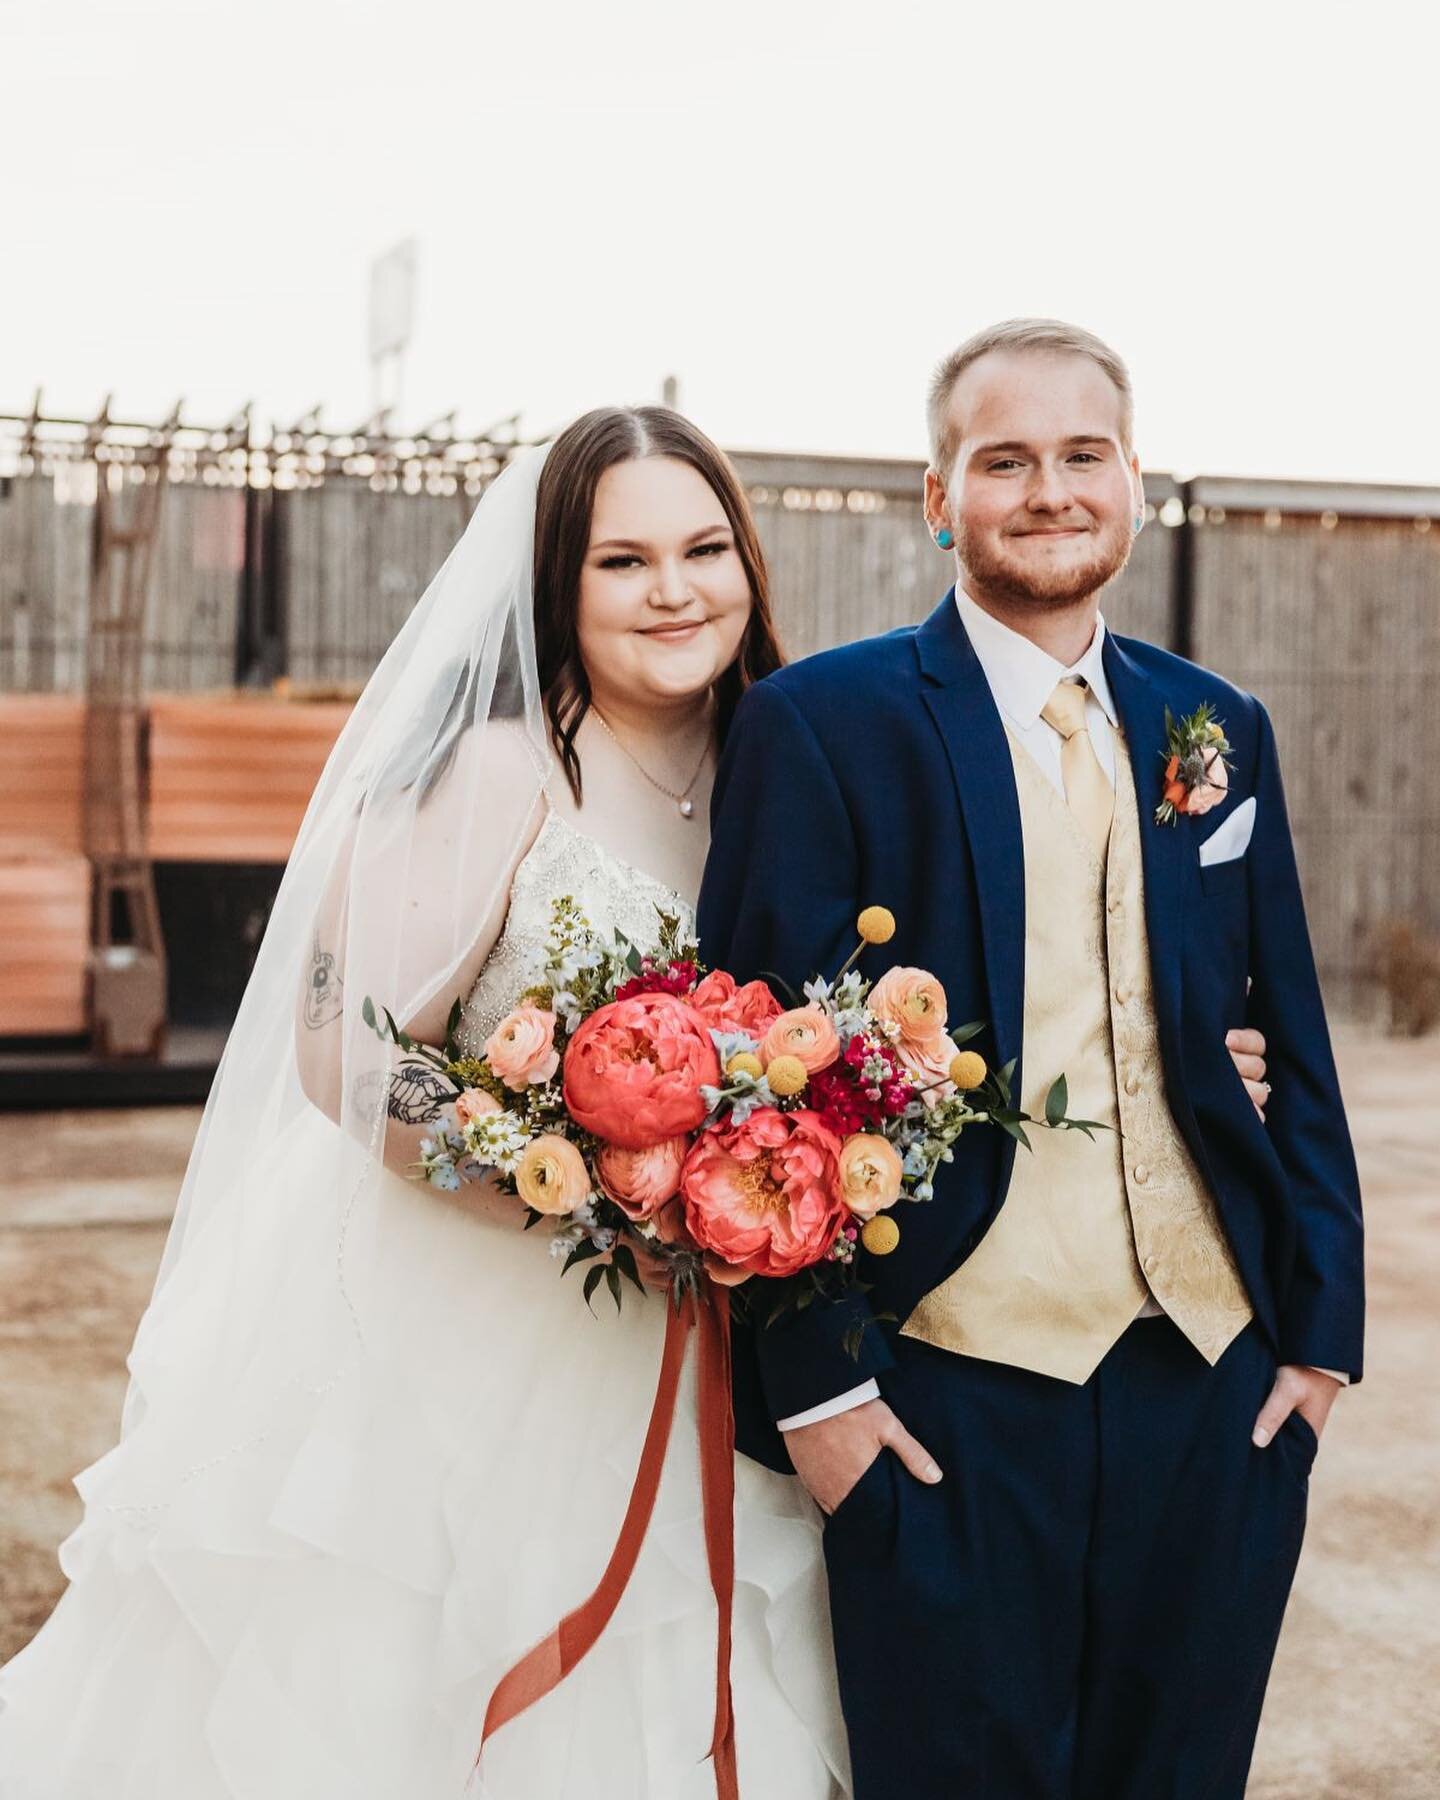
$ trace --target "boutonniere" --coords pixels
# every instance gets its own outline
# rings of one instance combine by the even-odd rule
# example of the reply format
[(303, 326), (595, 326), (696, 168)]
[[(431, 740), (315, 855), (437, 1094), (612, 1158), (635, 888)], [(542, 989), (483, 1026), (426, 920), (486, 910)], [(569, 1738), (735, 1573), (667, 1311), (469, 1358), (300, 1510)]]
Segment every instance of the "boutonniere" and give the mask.
[(1154, 815), (1155, 823), (1174, 825), (1181, 814), (1200, 816), (1221, 802), (1229, 789), (1229, 766), (1226, 760), (1232, 748), (1211, 704), (1205, 703), (1189, 716), (1176, 721), (1167, 706), (1165, 717), (1167, 740), (1163, 753), (1165, 765), (1163, 798)]

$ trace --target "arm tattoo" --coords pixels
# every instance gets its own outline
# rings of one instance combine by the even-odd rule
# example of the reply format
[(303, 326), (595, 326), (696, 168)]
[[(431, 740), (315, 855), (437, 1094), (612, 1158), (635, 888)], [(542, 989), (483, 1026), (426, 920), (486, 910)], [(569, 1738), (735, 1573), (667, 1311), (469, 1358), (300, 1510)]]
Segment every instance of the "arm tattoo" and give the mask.
[(343, 1012), (343, 982), (338, 974), (334, 955), (321, 947), (317, 931), (313, 946), (305, 1001), (304, 1020), (308, 1029), (316, 1030), (331, 1022)]
[(454, 1097), (453, 1092), (439, 1073), (422, 1063), (408, 1063), (391, 1075), (387, 1103), (388, 1116), (404, 1124), (420, 1125), (436, 1118), (446, 1103)]

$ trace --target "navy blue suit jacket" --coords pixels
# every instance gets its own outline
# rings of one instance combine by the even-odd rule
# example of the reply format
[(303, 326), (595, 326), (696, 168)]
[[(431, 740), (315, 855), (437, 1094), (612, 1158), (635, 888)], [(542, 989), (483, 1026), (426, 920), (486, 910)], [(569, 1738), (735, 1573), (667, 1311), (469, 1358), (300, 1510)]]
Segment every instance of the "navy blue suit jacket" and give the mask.
[[(1262, 704), (1214, 674), (1146, 643), (1107, 636), (1104, 663), (1135, 771), (1141, 815), (1147, 922), (1168, 1103), (1214, 1196), (1254, 1308), (1278, 1360), (1361, 1373), (1363, 1312), (1362, 1226), (1358, 1182), (1310, 945), (1271, 724)], [(891, 908), (898, 932), (860, 964), (872, 979), (893, 963), (926, 967), (945, 985), (952, 1025), (984, 1017), (990, 1029), (975, 1045), (994, 1067), (1019, 1058), (1014, 1089), (1022, 1089), (1025, 920), (1021, 824), (1008, 737), (959, 615), (952, 589), (924, 624), (821, 654), (783, 669), (746, 692), (730, 729), (712, 800), (712, 843), (698, 914), (703, 958), (742, 981), (772, 971), (796, 987), (815, 971), (832, 975), (857, 942), (856, 915), (867, 904)], [(1016, 1146), (997, 1128), (964, 1133), (930, 1203), (903, 1206), (901, 1246), (886, 1258), (861, 1257), (870, 1292), (736, 1336), (736, 1408), (740, 1447), (776, 1467), (789, 1466), (774, 1420), (805, 1410), (890, 1367), (893, 1329), (972, 1252), (1003, 1203)], [(1158, 826), (1167, 705), (1177, 719), (1210, 701), (1235, 748), (1229, 798), (1205, 817)], [(1273, 1093), (1262, 1125), (1224, 1044), (1226, 1030), (1244, 1022), (1265, 1031)], [(1249, 851), (1234, 861), (1202, 869), (1198, 844), (1251, 794), (1258, 805)], [(897, 1322), (866, 1327), (858, 1360), (841, 1341), (857, 1319), (878, 1313)]]

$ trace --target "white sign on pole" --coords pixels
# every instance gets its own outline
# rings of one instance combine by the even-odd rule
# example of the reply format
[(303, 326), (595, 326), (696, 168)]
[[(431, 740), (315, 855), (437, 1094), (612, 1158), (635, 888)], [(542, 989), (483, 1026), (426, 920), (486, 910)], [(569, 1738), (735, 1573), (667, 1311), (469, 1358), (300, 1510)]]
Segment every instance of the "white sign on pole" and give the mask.
[(418, 245), (415, 239), (407, 239), (376, 259), (371, 266), (369, 322), (370, 357), (374, 362), (388, 355), (398, 356), (407, 346), (413, 329), (418, 258)]

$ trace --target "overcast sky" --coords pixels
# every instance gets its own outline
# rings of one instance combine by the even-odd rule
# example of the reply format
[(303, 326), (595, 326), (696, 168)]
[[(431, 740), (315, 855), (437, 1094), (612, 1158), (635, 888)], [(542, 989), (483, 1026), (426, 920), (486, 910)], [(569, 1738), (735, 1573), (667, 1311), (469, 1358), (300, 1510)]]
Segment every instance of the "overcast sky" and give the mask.
[(1155, 470), (1440, 483), (1440, 380), (1437, 376), (1437, 9), (1406, 0), (1145, 4), (1043, 0), (724, 0), (383, 0), (0, 0), (5, 111), (0, 247), (0, 412), (26, 408), (38, 383), (52, 408), (160, 414), (183, 394), (189, 419), (218, 423), (251, 398), (263, 419), (292, 420), (319, 401), (331, 426), (356, 425), (369, 409), (368, 266), (379, 251), (414, 236), (420, 260), (416, 332), (404, 373), (409, 424), (457, 406), (472, 429), (518, 409), (535, 432), (601, 401), (653, 399), (674, 372), (685, 410), (728, 445), (906, 456), (923, 452), (923, 384), (936, 357), (981, 325), (1017, 313), (1056, 314), (1096, 328), (1129, 358), (1137, 385), (1139, 450)]

